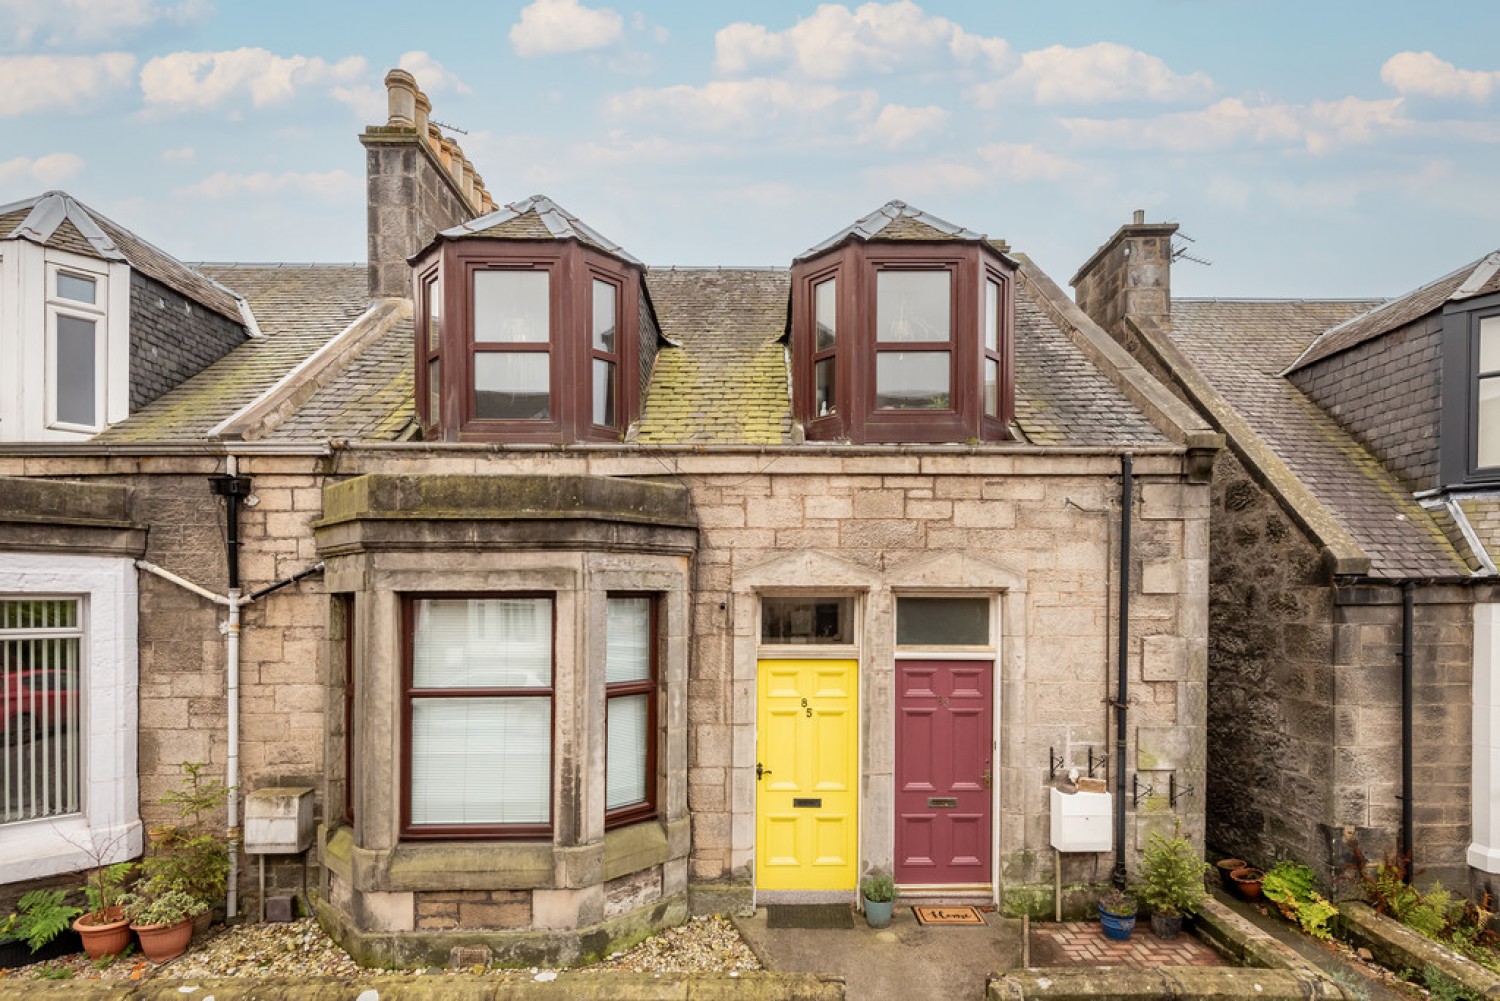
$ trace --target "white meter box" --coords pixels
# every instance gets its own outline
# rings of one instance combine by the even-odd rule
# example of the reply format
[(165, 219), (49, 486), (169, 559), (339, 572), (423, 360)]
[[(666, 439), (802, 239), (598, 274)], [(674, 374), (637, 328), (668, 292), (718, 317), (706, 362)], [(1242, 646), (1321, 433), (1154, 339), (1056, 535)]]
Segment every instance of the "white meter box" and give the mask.
[(306, 850), (313, 841), (313, 808), (314, 790), (310, 787), (268, 787), (249, 793), (245, 800), (244, 851), (248, 854), (293, 854)]
[(1112, 793), (1077, 792), (1069, 794), (1051, 788), (1051, 846), (1062, 852), (1104, 852), (1113, 849), (1112, 830)]

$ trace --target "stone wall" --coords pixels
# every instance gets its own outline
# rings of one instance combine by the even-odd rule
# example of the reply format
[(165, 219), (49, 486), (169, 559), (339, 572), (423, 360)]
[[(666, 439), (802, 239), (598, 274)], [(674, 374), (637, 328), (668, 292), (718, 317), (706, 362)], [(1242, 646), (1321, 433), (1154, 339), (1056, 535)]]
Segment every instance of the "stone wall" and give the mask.
[(426, 247), (439, 231), (475, 217), (452, 176), (413, 129), (385, 126), (368, 128), (359, 138), (366, 148), (367, 171), (369, 288), (371, 297), (412, 296), (412, 273), (406, 259)]
[(1178, 227), (1174, 224), (1145, 224), (1143, 213), (1137, 212), (1133, 223), (1121, 227), (1079, 270), (1071, 281), (1077, 305), (1115, 339), (1121, 339), (1125, 317), (1166, 319), (1170, 313), (1171, 285), (1172, 237)]
[(1431, 489), (1439, 486), (1439, 427), (1441, 415), (1441, 360), (1442, 316), (1434, 314), (1291, 374), (1289, 379), (1394, 471), (1413, 490)]
[(137, 410), (208, 366), (247, 338), (242, 325), (200, 305), (136, 270), (132, 270), (130, 294), (130, 410)]

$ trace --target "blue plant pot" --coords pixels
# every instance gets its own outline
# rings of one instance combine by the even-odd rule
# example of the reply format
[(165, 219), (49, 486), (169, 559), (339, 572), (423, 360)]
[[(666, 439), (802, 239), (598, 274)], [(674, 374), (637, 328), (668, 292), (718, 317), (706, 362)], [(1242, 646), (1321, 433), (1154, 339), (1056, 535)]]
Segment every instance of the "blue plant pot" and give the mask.
[(864, 908), (867, 921), (870, 927), (877, 928), (885, 928), (891, 923), (894, 901), (875, 902), (865, 898), (864, 903)]
[(1108, 913), (1100, 905), (1099, 912), (1100, 920), (1105, 936), (1110, 939), (1124, 942), (1130, 938), (1137, 919), (1134, 915), (1125, 917)]

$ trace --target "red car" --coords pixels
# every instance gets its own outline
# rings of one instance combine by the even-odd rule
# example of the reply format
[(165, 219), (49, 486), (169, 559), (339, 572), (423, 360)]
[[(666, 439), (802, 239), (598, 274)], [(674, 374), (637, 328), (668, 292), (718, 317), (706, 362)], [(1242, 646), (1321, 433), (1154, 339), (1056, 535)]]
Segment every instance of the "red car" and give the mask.
[(0, 676), (0, 736), (0, 744), (13, 745), (30, 742), (38, 733), (65, 730), (77, 716), (76, 671), (60, 669), (39, 669), (11, 672)]

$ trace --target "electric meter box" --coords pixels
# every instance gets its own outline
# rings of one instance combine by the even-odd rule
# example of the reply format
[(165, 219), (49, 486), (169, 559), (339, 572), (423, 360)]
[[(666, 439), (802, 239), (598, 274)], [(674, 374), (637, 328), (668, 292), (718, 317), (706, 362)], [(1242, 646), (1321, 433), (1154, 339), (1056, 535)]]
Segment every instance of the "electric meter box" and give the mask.
[(1087, 792), (1064, 793), (1053, 787), (1051, 791), (1051, 846), (1062, 852), (1105, 852), (1113, 849), (1112, 830), (1112, 794)]
[(312, 846), (314, 830), (314, 791), (312, 787), (266, 787), (246, 795), (243, 849), (248, 854), (297, 854)]

